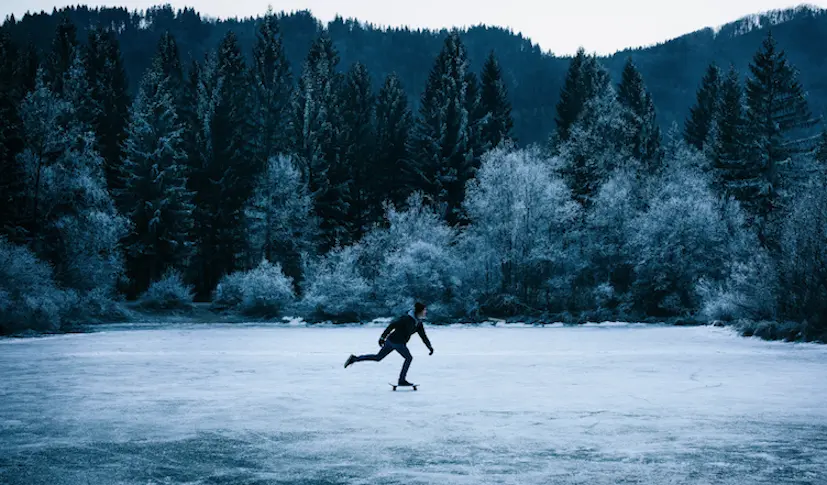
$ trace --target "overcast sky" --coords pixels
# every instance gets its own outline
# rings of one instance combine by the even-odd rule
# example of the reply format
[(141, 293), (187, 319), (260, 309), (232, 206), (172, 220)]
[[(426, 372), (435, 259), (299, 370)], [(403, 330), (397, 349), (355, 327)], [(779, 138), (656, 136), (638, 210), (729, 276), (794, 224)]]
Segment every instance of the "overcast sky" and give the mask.
[[(212, 17), (257, 16), (265, 12), (271, 2), (275, 11), (310, 10), (323, 21), (329, 21), (337, 14), (385, 26), (402, 26), (435, 28), (484, 24), (508, 27), (530, 38), (543, 48), (559, 55), (572, 54), (581, 45), (589, 52), (610, 53), (628, 47), (646, 46), (709, 26), (714, 27), (753, 13), (794, 6), (799, 3), (789, 0), (498, 0), (277, 0), (131, 0), (99, 2), (91, 0), (88, 5), (118, 5), (134, 10), (161, 3), (170, 3), (176, 8), (191, 6)], [(28, 11), (50, 10), (69, 4), (85, 3), (81, 0), (62, 2), (46, 0), (0, 0), (0, 11), (3, 17), (13, 12), (17, 17)], [(807, 3), (827, 8), (827, 0), (815, 0)]]

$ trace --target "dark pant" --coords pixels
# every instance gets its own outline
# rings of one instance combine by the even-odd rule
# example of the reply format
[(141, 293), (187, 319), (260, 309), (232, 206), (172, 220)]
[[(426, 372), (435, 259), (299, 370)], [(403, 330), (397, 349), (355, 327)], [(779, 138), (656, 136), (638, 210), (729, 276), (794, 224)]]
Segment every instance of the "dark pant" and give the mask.
[(389, 340), (386, 340), (384, 345), (380, 351), (376, 354), (372, 354), (357, 356), (353, 362), (366, 361), (381, 361), (395, 349), (405, 360), (402, 367), (399, 378), (400, 382), (405, 380), (409, 368), (413, 358), (405, 343), (394, 343)]

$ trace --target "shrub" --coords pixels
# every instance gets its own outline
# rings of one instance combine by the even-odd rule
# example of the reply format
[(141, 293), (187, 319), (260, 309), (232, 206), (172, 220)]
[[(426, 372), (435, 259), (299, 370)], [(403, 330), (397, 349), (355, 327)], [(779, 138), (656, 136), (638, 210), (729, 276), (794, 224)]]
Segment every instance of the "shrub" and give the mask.
[(52, 276), (52, 270), (47, 264), (40, 261), (27, 248), (15, 245), (0, 236), (0, 334), (8, 334), (29, 329), (48, 332), (60, 330), (61, 324), (61, 317), (67, 306), (67, 294), (55, 286)]
[(247, 315), (272, 317), (279, 315), (294, 298), (292, 280), (284, 275), (280, 264), (273, 264), (264, 259), (259, 266), (246, 272), (238, 272), (224, 277), (216, 288), (213, 303), (213, 307), (238, 310)]
[(80, 324), (122, 322), (129, 321), (131, 316), (122, 301), (116, 298), (111, 290), (96, 288), (86, 292), (82, 292), (73, 289), (66, 292), (67, 302), (63, 320), (65, 324)]
[(745, 337), (755, 336), (767, 340), (782, 340), (793, 341), (805, 339), (806, 324), (798, 322), (786, 321), (781, 322), (761, 320), (762, 321), (744, 320), (739, 320), (735, 325), (736, 329)]
[(423, 301), (429, 305), (429, 312), (433, 318), (448, 316), (453, 313), (452, 308), (461, 282), (455, 275), (455, 259), (448, 248), (438, 247), (425, 241), (416, 241), (387, 257), (377, 282), (377, 290), (385, 307), (393, 313), (397, 313), (411, 309), (414, 301)]
[(181, 310), (188, 311), (192, 309), (192, 302), (194, 290), (191, 286), (185, 285), (182, 275), (179, 271), (174, 270), (166, 273), (162, 279), (151, 284), (147, 291), (139, 298), (139, 303), (141, 307), (152, 310)]
[(336, 321), (358, 321), (376, 315), (370, 284), (357, 271), (359, 245), (333, 251), (323, 258), (310, 266), (305, 273), (309, 284), (306, 291), (300, 307), (318, 318), (329, 319)]

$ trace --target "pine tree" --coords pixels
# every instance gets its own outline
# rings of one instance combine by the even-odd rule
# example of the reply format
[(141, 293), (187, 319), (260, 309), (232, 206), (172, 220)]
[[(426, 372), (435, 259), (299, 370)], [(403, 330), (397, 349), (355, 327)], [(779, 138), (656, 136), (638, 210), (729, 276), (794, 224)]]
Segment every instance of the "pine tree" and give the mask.
[(482, 111), (486, 116), (481, 135), (483, 152), (497, 147), (502, 141), (513, 140), (513, 121), (511, 113), (511, 105), (509, 100), (506, 86), (502, 78), (502, 71), (492, 50), (483, 67), (481, 76), (482, 84), (480, 102)]
[(175, 95), (171, 87), (170, 76), (165, 75), (161, 50), (152, 67), (145, 75), (131, 110), (131, 119), (128, 126), (120, 194), (121, 204), (125, 214), (132, 221), (132, 231), (123, 243), (127, 256), (127, 270), (136, 292), (144, 291), (170, 268), (184, 269), (190, 254), (189, 233), (193, 225), (191, 195), (186, 188), (185, 169), (186, 155), (183, 149), (182, 135), (184, 127), (176, 113)]
[(744, 153), (745, 123), (743, 109), (743, 93), (738, 73), (732, 65), (721, 84), (721, 91), (720, 112), (714, 125), (711, 155), (714, 177), (722, 193), (742, 199), (741, 190), (742, 186), (741, 179), (745, 176), (744, 159)]
[(381, 213), (381, 201), (371, 189), (376, 187), (375, 179), (377, 172), (375, 153), (375, 107), (370, 75), (363, 64), (355, 63), (345, 75), (341, 93), (341, 109), (342, 121), (340, 137), (340, 144), (342, 148), (342, 163), (351, 171), (350, 191), (352, 204), (349, 218), (353, 224), (352, 240), (359, 241), (375, 221), (376, 215)]
[(173, 35), (167, 31), (162, 34), (157, 47), (156, 56), (153, 67), (159, 69), (162, 77), (167, 78), (168, 89), (173, 93), (173, 98), (180, 107), (180, 99), (183, 95), (185, 84), (184, 74), (177, 43)]
[(328, 33), (323, 31), (310, 48), (292, 103), (292, 151), (298, 155), (298, 160), (303, 179), (307, 184), (314, 203), (315, 215), (320, 219), (319, 250), (324, 253), (335, 247), (348, 244), (351, 233), (349, 215), (351, 203), (349, 189), (350, 172), (348, 167), (342, 163), (339, 143), (341, 123), (338, 94), (341, 81), (335, 70), (339, 59)]
[(813, 126), (815, 122), (810, 113), (805, 93), (797, 78), (797, 72), (788, 62), (783, 50), (779, 51), (774, 38), (770, 32), (749, 67), (751, 74), (746, 83), (747, 124), (751, 140), (747, 152), (749, 176), (743, 196), (745, 204), (760, 219), (766, 221), (781, 203), (779, 196), (782, 179), (782, 167), (794, 156), (812, 149), (805, 141), (790, 138), (795, 131)]
[(557, 113), (556, 122), (557, 127), (556, 132), (557, 143), (568, 141), (570, 126), (576, 122), (582, 111), (586, 95), (585, 90), (584, 67), (587, 57), (583, 48), (581, 46), (571, 61), (566, 76), (559, 100), (556, 106)]
[(9, 37), (6, 29), (0, 29), (0, 174), (0, 234), (15, 242), (21, 242), (24, 235), (25, 208), (19, 201), (23, 200), (24, 182), (25, 173), (15, 157), (23, 150), (22, 128), (18, 108), (20, 101), (25, 93), (25, 89), (20, 71), (22, 67), (20, 63), (19, 50)]
[(468, 150), (470, 153), (470, 166), (469, 179), (473, 176), (479, 168), (482, 154), (486, 151), (482, 137), (482, 129), (486, 121), (486, 115), (481, 102), (481, 88), (476, 74), (468, 69), (465, 76), (465, 95), (466, 111), (468, 114)]
[(466, 51), (457, 31), (452, 31), (446, 39), (430, 73), (425, 90), (421, 98), (419, 110), (411, 141), (411, 155), (415, 161), (417, 180), (413, 185), (415, 189), (422, 191), (430, 197), (432, 203), (438, 203), (444, 218), (451, 224), (458, 224), (462, 218), (461, 212), (466, 182), (472, 177), (474, 169), (473, 134), (466, 96), (468, 84)]
[(713, 62), (707, 69), (696, 95), (696, 103), (690, 110), (690, 114), (685, 123), (684, 137), (687, 142), (699, 150), (703, 150), (705, 145), (710, 141), (710, 133), (713, 123), (716, 123), (720, 109), (722, 76), (719, 68)]
[(47, 74), (51, 91), (57, 95), (63, 95), (64, 87), (64, 77), (69, 70), (77, 54), (78, 47), (77, 34), (77, 29), (65, 12), (61, 17), (55, 33), (47, 63)]
[(376, 107), (376, 167), (377, 175), (374, 179), (375, 186), (373, 190), (378, 202), (388, 201), (401, 208), (412, 192), (411, 181), (415, 179), (414, 168), (411, 163), (407, 146), (412, 125), (412, 116), (406, 95), (398, 76), (391, 74), (386, 79), (378, 95)]
[(86, 138), (93, 139), (93, 144), (97, 143), (94, 131), (94, 121), (99, 114), (101, 107), (92, 96), (89, 84), (83, 57), (77, 53), (69, 69), (64, 76), (63, 91), (60, 95), (65, 101), (69, 103), (71, 116), (68, 122), (72, 123), (74, 129), (73, 132), (80, 144), (86, 143)]
[(193, 185), (195, 181), (191, 174), (201, 166), (201, 146), (203, 146), (202, 129), (200, 122), (198, 104), (201, 98), (200, 91), (202, 86), (200, 73), (201, 65), (194, 59), (191, 64), (182, 88), (181, 102), (179, 106), (180, 112), (180, 119), (185, 128), (183, 135), (183, 148), (187, 158), (188, 189), (193, 193), (197, 188)]
[(243, 267), (245, 243), (243, 224), (243, 206), (249, 198), (258, 173), (252, 153), (249, 107), (249, 80), (244, 60), (234, 33), (230, 31), (224, 36), (216, 55), (211, 56), (202, 70), (198, 70), (198, 139), (199, 153), (195, 160), (199, 165), (191, 168), (192, 190), (194, 194), (196, 251), (193, 269), (198, 297), (205, 297), (223, 276)]
[(632, 155), (643, 163), (645, 169), (651, 173), (659, 168), (658, 163), (661, 157), (661, 138), (660, 129), (655, 118), (655, 110), (653, 101), (645, 87), (643, 79), (630, 57), (628, 58), (623, 71), (621, 81), (618, 86), (617, 93), (619, 103), (627, 109), (628, 122), (634, 131), (632, 141)]
[(35, 88), (38, 71), (40, 67), (40, 61), (38, 55), (38, 51), (33, 42), (29, 42), (22, 53), (18, 65), (18, 73), (19, 85), (21, 89), (21, 95), (32, 91)]
[(584, 98), (587, 101), (596, 97), (604, 94), (606, 90), (611, 83), (610, 75), (607, 69), (601, 64), (596, 55), (593, 55), (588, 57), (583, 66)]
[(113, 32), (96, 28), (89, 30), (87, 45), (84, 57), (87, 84), (89, 88), (89, 97), (94, 108), (92, 113), (91, 126), (96, 135), (98, 151), (104, 157), (107, 185), (114, 193), (120, 189), (120, 175), (123, 158), (122, 148), (126, 135), (126, 126), (128, 122), (130, 99), (126, 74), (119, 44)]
[(569, 139), (558, 148), (562, 163), (561, 172), (569, 186), (575, 199), (585, 207), (590, 207), (594, 197), (600, 187), (616, 170), (628, 164), (632, 156), (633, 140), (637, 132), (636, 127), (629, 122), (628, 110), (619, 103), (615, 90), (610, 84), (606, 84), (603, 92), (592, 97), (586, 102), (578, 121), (570, 127)]
[(276, 16), (269, 10), (259, 25), (253, 53), (253, 62), (251, 71), (253, 90), (253, 106), (255, 110), (253, 121), (256, 144), (256, 162), (263, 167), (270, 158), (287, 150), (289, 142), (287, 135), (292, 91), (292, 77), (289, 63), (286, 57)]
[(611, 84), (611, 80), (608, 72), (600, 63), (595, 55), (586, 56), (581, 48), (571, 62), (557, 108), (557, 130), (551, 138), (552, 149), (557, 149), (569, 139), (571, 126), (581, 118), (587, 103), (604, 94)]

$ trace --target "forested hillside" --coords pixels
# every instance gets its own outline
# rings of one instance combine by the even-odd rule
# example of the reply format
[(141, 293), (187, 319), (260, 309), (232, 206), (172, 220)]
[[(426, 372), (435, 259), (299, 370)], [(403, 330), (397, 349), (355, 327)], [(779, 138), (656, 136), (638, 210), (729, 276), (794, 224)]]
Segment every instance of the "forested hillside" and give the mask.
[[(568, 321), (674, 319), (774, 322), (757, 326), (765, 336), (816, 339), (827, 336), (827, 133), (822, 128), (819, 96), (806, 82), (824, 66), (811, 64), (823, 51), (786, 50), (792, 26), (816, 25), (825, 18), (807, 9), (750, 20), (716, 32), (702, 32), (653, 48), (602, 59), (581, 51), (567, 60), (544, 55), (528, 41), (498, 29), (440, 32), (383, 31), (339, 20), (322, 29), (308, 14), (268, 14), (258, 20), (205, 22), (193, 11), (152, 10), (144, 16), (120, 10), (78, 10), (6, 21), (0, 37), (0, 334), (22, 328), (57, 330), (74, 321), (121, 318), (123, 297), (149, 309), (187, 311), (194, 298), (210, 302), (214, 310), (271, 318), (288, 312), (316, 319), (354, 321), (404, 311), (416, 300), (428, 302), (433, 319), (449, 320), (521, 315)], [(758, 29), (762, 21), (774, 23), (773, 31)]]
[[(614, 80), (618, 80), (627, 57), (631, 56), (645, 78), (658, 111), (660, 127), (666, 129), (675, 121), (683, 123), (704, 70), (711, 61), (724, 68), (732, 63), (743, 73), (755, 48), (770, 25), (776, 38), (784, 47), (790, 60), (801, 72), (801, 81), (808, 90), (813, 110), (822, 114), (827, 106), (827, 51), (821, 48), (827, 36), (827, 17), (821, 9), (802, 7), (797, 9), (752, 16), (721, 27), (718, 31), (704, 29), (655, 46), (625, 50), (602, 60)], [(83, 40), (89, 27), (98, 26), (114, 28), (120, 43), (131, 89), (133, 93), (144, 71), (149, 67), (155, 46), (163, 33), (169, 31), (177, 41), (185, 67), (192, 60), (201, 60), (206, 52), (214, 48), (230, 29), (234, 32), (245, 56), (250, 56), (259, 19), (217, 20), (205, 18), (193, 10), (174, 11), (168, 6), (137, 13), (123, 8), (92, 9), (80, 7), (8, 20), (5, 25), (15, 42), (24, 46), (30, 42), (41, 53), (47, 52), (61, 16), (65, 13), (78, 28), (78, 37)], [(374, 87), (378, 89), (382, 79), (391, 72), (396, 72), (413, 106), (418, 102), (433, 60), (448, 32), (404, 29), (382, 29), (354, 20), (337, 19), (324, 26), (307, 11), (278, 15), (285, 50), (293, 73), (298, 73), (318, 29), (326, 28), (341, 59), (340, 67), (360, 61), (373, 76)], [(554, 109), (570, 58), (544, 52), (528, 38), (497, 26), (475, 26), (459, 33), (467, 50), (471, 70), (479, 72), (490, 51), (495, 51), (503, 70), (504, 78), (512, 98), (516, 138), (521, 143), (544, 142), (554, 127)]]

